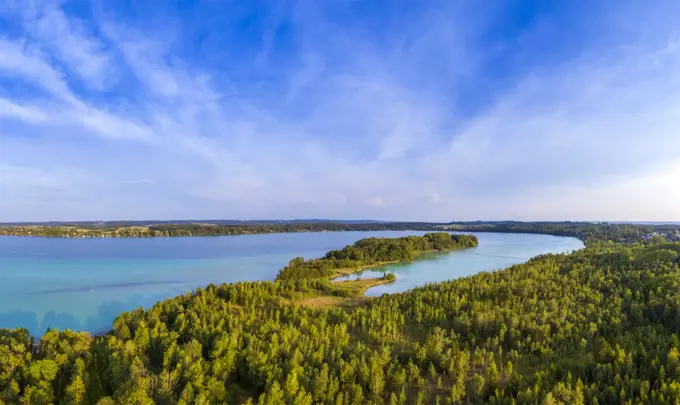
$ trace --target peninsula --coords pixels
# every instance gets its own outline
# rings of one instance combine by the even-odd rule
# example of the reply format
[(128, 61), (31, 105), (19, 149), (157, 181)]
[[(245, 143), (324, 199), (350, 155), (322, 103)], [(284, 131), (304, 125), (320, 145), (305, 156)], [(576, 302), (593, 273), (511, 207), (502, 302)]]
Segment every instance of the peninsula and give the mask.
[(385, 264), (409, 261), (423, 254), (430, 252), (439, 252), (478, 246), (478, 238), (473, 235), (456, 235), (445, 232), (429, 233), (422, 236), (411, 236), (396, 238), (368, 238), (360, 240), (339, 250), (329, 251), (323, 258), (306, 260), (301, 257), (294, 258), (277, 276), (276, 281), (288, 281), (306, 279), (331, 279), (365, 270), (366, 268), (378, 266)]

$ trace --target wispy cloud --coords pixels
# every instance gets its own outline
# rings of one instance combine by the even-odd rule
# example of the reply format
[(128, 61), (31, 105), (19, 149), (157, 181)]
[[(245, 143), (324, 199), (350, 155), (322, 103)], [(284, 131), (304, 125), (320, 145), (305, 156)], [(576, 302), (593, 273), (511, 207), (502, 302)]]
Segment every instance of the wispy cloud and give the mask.
[(47, 120), (47, 115), (38, 108), (19, 105), (0, 97), (0, 117), (12, 117), (31, 122), (39, 122)]
[[(4, 165), (0, 193), (13, 199), (0, 198), (0, 220), (78, 219), (188, 217), (371, 217), (379, 219), (430, 220), (490, 218), (549, 219), (603, 219), (678, 219), (679, 212), (668, 201), (667, 192), (680, 151), (680, 52), (677, 27), (658, 10), (671, 4), (649, 6), (634, 20), (628, 19), (639, 7), (630, 1), (613, 10), (605, 2), (589, 11), (603, 17), (595, 20), (575, 6), (556, 7), (559, 12), (571, 13), (569, 21), (538, 11), (530, 22), (514, 21), (502, 5), (483, 13), (463, 3), (402, 3), (383, 13), (377, 5), (360, 2), (288, 5), (276, 8), (227, 7), (223, 2), (199, 4), (190, 16), (154, 3), (139, 3), (131, 9), (102, 8), (81, 14), (59, 2), (35, 1), (23, 8), (19, 2), (1, 10), (18, 28), (0, 34), (0, 160)], [(50, 204), (50, 210), (38, 210), (44, 200)], [(158, 10), (152, 22), (142, 17)]]
[(133, 185), (153, 184), (154, 182), (154, 180), (150, 179), (135, 179), (133, 180), (127, 180), (123, 182), (124, 184)]
[(87, 29), (81, 20), (72, 16), (67, 16), (60, 7), (60, 2), (49, 0), (32, 0), (28, 2), (17, 2), (12, 5), (11, 12), (22, 20), (26, 35), (37, 40), (58, 60), (68, 66), (69, 70), (78, 74), (85, 84), (97, 88), (103, 88), (113, 83), (117, 79), (114, 67), (116, 61), (115, 55), (104, 42), (94, 33)]
[(63, 77), (62, 73), (52, 67), (48, 60), (46, 55), (37, 47), (29, 43), (24, 39), (12, 40), (0, 37), (0, 71), (7, 77), (17, 80), (23, 80), (35, 84), (52, 95), (65, 101), (71, 102), (75, 102), (76, 98), (71, 92)]

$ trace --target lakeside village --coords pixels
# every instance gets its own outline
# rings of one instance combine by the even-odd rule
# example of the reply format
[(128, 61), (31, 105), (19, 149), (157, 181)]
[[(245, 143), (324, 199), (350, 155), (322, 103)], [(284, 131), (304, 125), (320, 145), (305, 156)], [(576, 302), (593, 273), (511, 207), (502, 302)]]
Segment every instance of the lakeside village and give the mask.
[(666, 231), (661, 231), (649, 233), (643, 236), (643, 240), (650, 240), (656, 237), (663, 237), (666, 241), (671, 242), (680, 242), (680, 228), (675, 229), (671, 229)]

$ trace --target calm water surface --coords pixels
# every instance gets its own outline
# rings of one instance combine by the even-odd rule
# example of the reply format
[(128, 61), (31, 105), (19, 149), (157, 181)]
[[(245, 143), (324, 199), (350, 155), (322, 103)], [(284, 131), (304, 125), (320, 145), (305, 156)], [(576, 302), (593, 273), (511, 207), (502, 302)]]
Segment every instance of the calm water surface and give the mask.
[[(359, 239), (367, 237), (419, 235), (424, 232), (389, 232), (340, 232), (173, 238), (75, 239), (21, 237), (0, 237), (0, 328), (27, 327), (34, 335), (40, 335), (49, 327), (99, 332), (110, 329), (112, 321), (119, 313), (142, 306), (148, 308), (156, 302), (211, 283), (257, 280), (272, 280), (280, 269), (293, 257), (302, 256), (307, 258), (320, 257), (328, 250), (342, 247)], [(583, 247), (578, 239), (539, 235), (479, 233), (480, 247), (430, 257), (408, 264), (384, 267), (379, 270), (394, 272), (397, 276), (397, 282), (368, 290), (368, 296), (402, 291), (430, 282), (441, 281), (506, 267), (542, 253), (568, 252)], [(382, 274), (375, 271), (366, 271), (360, 277), (367, 277)]]

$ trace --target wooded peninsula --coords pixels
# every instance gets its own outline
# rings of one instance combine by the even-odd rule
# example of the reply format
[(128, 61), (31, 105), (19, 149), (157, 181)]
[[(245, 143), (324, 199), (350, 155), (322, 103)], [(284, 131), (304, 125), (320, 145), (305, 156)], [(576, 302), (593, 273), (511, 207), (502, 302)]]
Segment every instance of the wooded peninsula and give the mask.
[[(339, 284), (324, 277), (332, 272), (322, 269), (323, 278), (291, 276), (289, 280), (213, 285), (159, 303), (149, 309), (123, 313), (117, 318), (110, 333), (94, 337), (87, 333), (51, 330), (35, 341), (26, 330), (0, 330), (0, 404), (190, 405), (195, 404), (494, 404), (673, 404), (680, 401), (680, 243), (670, 243), (659, 233), (633, 238), (623, 225), (585, 231), (553, 227), (554, 233), (574, 232), (587, 239), (586, 248), (570, 254), (543, 255), (507, 269), (428, 285), (407, 292), (368, 299), (339, 300), (317, 305), (319, 297), (331, 296)], [(383, 255), (352, 256), (354, 246), (326, 255), (330, 261), (383, 259)]]
[(391, 263), (410, 261), (419, 256), (426, 253), (448, 251), (468, 247), (474, 247), (478, 245), (478, 239), (472, 235), (454, 235), (444, 232), (430, 233), (421, 236), (411, 236), (396, 238), (370, 238), (362, 239), (340, 250), (332, 250), (320, 259), (305, 260), (300, 257), (294, 258), (276, 277), (276, 281), (292, 281), (305, 279), (332, 278), (354, 273), (370, 267)]

